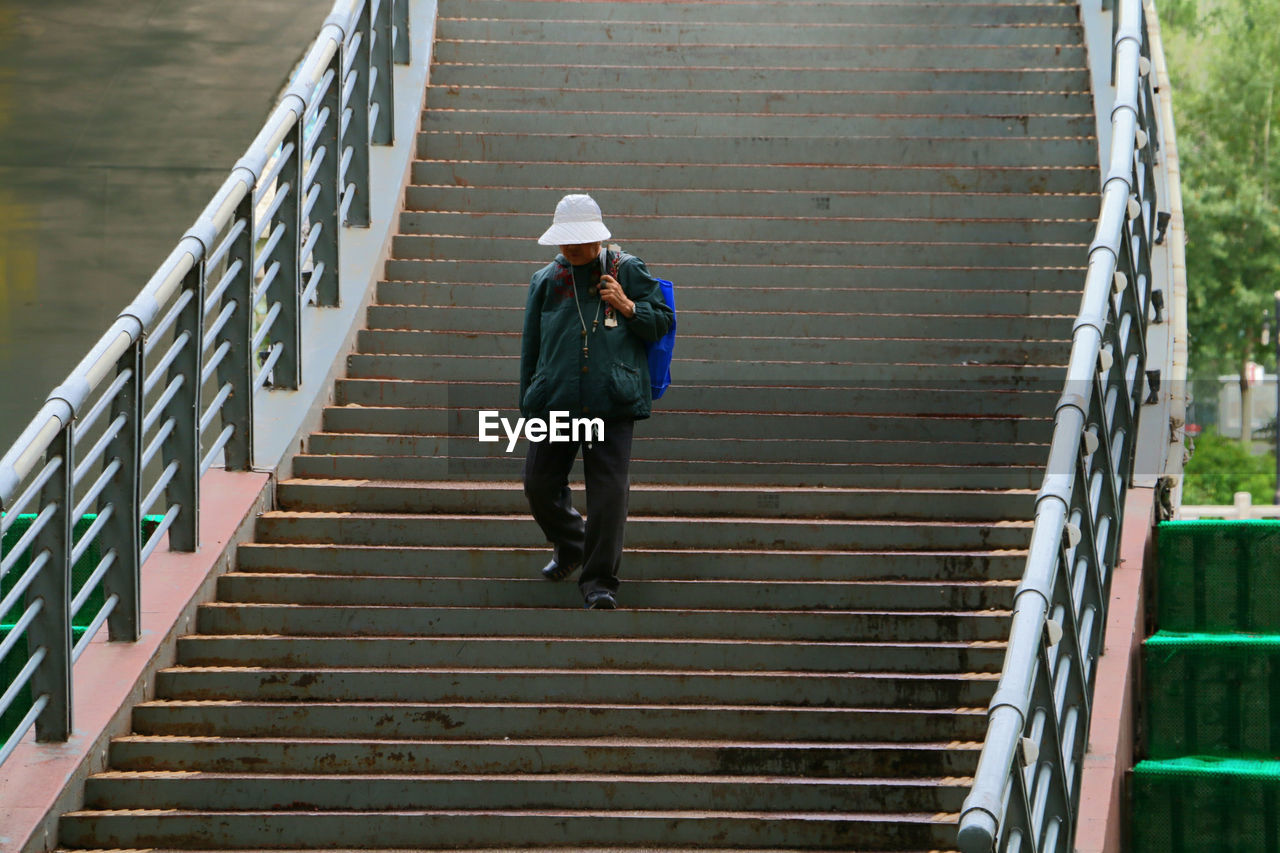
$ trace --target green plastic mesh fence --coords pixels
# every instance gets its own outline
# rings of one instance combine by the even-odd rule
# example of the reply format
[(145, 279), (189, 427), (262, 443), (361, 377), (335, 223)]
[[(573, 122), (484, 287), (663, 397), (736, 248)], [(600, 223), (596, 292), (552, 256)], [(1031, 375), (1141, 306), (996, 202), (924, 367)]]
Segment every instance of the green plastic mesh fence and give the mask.
[(1162, 631), (1144, 642), (1144, 692), (1147, 732), (1147, 757), (1154, 759), (1173, 759), (1181, 756), (1198, 755), (1246, 758), (1269, 758), (1280, 755), (1280, 635), (1180, 634)]
[[(26, 642), (20, 639), (0, 663), (0, 693), (10, 685), (26, 663), (29, 656)], [(29, 689), (23, 688), (7, 712), (0, 716), (0, 743), (6, 741), (31, 706), (32, 700)], [(95, 541), (72, 569), (72, 595), (77, 594), (100, 561), (103, 554)], [(89, 595), (85, 603), (73, 617), (72, 642), (76, 642), (102, 606), (104, 597), (100, 588)], [(0, 556), (6, 555), (28, 529), (37, 516), (33, 514), (22, 514), (17, 517), (0, 542)], [(29, 549), (20, 556), (14, 567), (0, 580), (0, 599), (4, 598), (22, 576), (31, 561), (31, 554)], [(25, 609), (25, 603), (21, 601), (8, 612), (0, 615), (0, 641), (5, 638)], [(74, 524), (73, 537), (78, 540), (96, 519), (96, 515), (84, 515)], [(143, 542), (148, 538), (162, 520), (163, 516), (147, 516), (142, 523)]]
[(1198, 757), (1189, 757), (1166, 761), (1143, 761), (1135, 767), (1132, 779), (1132, 850), (1138, 853), (1266, 853), (1280, 849), (1280, 762)]
[(1158, 629), (1181, 632), (1211, 631), (1228, 632), (1280, 632), (1280, 594), (1276, 578), (1280, 577), (1280, 520), (1258, 521), (1186, 521), (1161, 524), (1158, 529), (1159, 577), (1157, 596)]

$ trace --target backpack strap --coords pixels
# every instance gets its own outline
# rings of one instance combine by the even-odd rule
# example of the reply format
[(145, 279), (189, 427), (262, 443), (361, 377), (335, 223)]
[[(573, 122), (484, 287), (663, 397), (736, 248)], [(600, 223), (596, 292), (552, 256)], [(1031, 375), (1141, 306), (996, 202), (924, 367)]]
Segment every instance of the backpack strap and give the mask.
[(609, 257), (609, 252), (611, 248), (613, 252), (612, 262), (609, 264), (610, 270), (610, 275), (617, 281), (620, 264), (622, 259), (622, 254), (621, 249), (616, 245), (612, 246), (606, 246), (605, 251), (607, 260)]

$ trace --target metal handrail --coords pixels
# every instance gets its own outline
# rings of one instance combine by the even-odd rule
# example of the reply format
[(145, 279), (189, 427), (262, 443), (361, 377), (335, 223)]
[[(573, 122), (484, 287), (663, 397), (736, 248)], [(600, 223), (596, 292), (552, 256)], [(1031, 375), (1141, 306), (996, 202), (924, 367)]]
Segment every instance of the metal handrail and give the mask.
[(1118, 555), (1124, 499), (1133, 464), (1139, 410), (1143, 403), (1146, 333), (1152, 284), (1150, 255), (1157, 224), (1155, 154), (1159, 144), (1144, 10), (1140, 0), (1118, 0), (1113, 11), (1112, 83), (1116, 88), (1109, 164), (1103, 185), (1101, 211), (1090, 248), (1081, 311), (1075, 323), (1065, 388), (1057, 406), (1046, 475), (1037, 497), (1034, 526), (1023, 578), (1015, 596), (1010, 637), (998, 688), (989, 706), (988, 729), (971, 791), (962, 806), (957, 844), (964, 853), (1065, 851), (1072, 848), (1097, 662), (1101, 653), (1111, 575)]
[[(0, 716), (10, 709), (27, 686), (32, 702), (18, 728), (0, 746), (1, 764), (34, 724), (37, 741), (66, 741), (72, 728), (71, 666), (105, 621), (112, 641), (138, 640), (140, 567), (167, 533), (171, 551), (194, 551), (198, 545), (200, 478), (219, 458), (228, 471), (252, 467), (255, 396), (264, 389), (297, 389), (301, 372), (302, 307), (337, 307), (342, 225), (369, 226), (370, 145), (393, 143), (393, 62), (408, 63), (409, 0), (338, 0), (281, 98), (242, 158), (145, 287), (47, 401), (0, 462), (0, 537), (27, 511), (35, 516), (0, 562), (0, 577), (19, 571), (0, 613), (21, 607), (21, 614), (0, 643), (0, 661), (20, 647), (17, 634), (26, 631), (28, 660), (14, 680), (0, 686)], [(72, 590), (72, 568), (78, 559), (101, 553), (81, 590)], [(98, 593), (102, 599), (73, 648), (73, 618)], [(73, 534), (79, 517), (94, 510), (94, 519), (78, 538)], [(91, 449), (77, 465), (77, 447), (87, 437)], [(147, 537), (141, 535), (143, 517), (153, 512)], [(90, 433), (103, 420), (101, 436)]]

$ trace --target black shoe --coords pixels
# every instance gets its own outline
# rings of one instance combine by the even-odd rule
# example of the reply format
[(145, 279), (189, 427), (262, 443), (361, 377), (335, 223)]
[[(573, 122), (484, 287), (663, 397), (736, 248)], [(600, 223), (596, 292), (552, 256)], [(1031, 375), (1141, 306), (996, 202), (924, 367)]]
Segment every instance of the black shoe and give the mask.
[(553, 558), (541, 571), (543, 577), (548, 580), (553, 581), (561, 581), (566, 579), (579, 568), (577, 565), (559, 563)]
[(613, 610), (617, 608), (617, 603), (612, 592), (605, 590), (597, 590), (592, 592), (586, 597), (585, 604), (586, 609)]

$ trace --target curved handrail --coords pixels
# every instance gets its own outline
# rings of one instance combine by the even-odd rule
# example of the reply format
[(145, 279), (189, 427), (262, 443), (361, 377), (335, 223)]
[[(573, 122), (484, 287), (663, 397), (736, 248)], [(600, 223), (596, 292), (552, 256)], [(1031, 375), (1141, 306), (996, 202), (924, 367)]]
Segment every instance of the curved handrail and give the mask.
[(962, 806), (957, 844), (964, 853), (1067, 850), (1074, 834), (1097, 658), (1101, 652), (1110, 578), (1117, 557), (1125, 492), (1132, 467), (1138, 414), (1143, 402), (1146, 330), (1151, 291), (1150, 255), (1157, 221), (1154, 170), (1158, 141), (1144, 13), (1140, 0), (1118, 0), (1113, 13), (1113, 83), (1116, 88), (1109, 163), (1103, 186), (1101, 211), (1090, 248), (1081, 310), (1075, 324), (1064, 391), (1057, 406), (1046, 474), (1036, 501), (1035, 520), (1023, 578), (1015, 596), (1010, 637), (998, 688), (989, 706), (988, 730), (971, 791)]
[[(14, 530), (17, 541), (0, 557), (0, 578), (16, 572), (0, 602), (0, 619), (13, 612), (16, 623), (0, 641), (0, 659), (15, 652), (23, 631), (29, 660), (12, 682), (0, 685), (0, 716), (13, 707), (25, 687), (33, 700), (21, 724), (0, 743), (2, 763), (33, 724), (39, 741), (66, 741), (71, 729), (71, 666), (104, 622), (113, 641), (138, 639), (140, 566), (168, 533), (171, 550), (195, 551), (199, 526), (200, 479), (215, 463), (236, 471), (252, 467), (255, 395), (263, 389), (299, 387), (303, 306), (336, 307), (342, 227), (369, 225), (370, 145), (393, 142), (393, 63), (409, 62), (408, 0), (337, 0), (288, 87), (220, 188), (149, 281), (43, 406), (0, 461), (0, 536)], [(92, 564), (79, 590), (71, 589), (72, 566)], [(75, 612), (84, 612), (80, 639), (72, 645)]]

